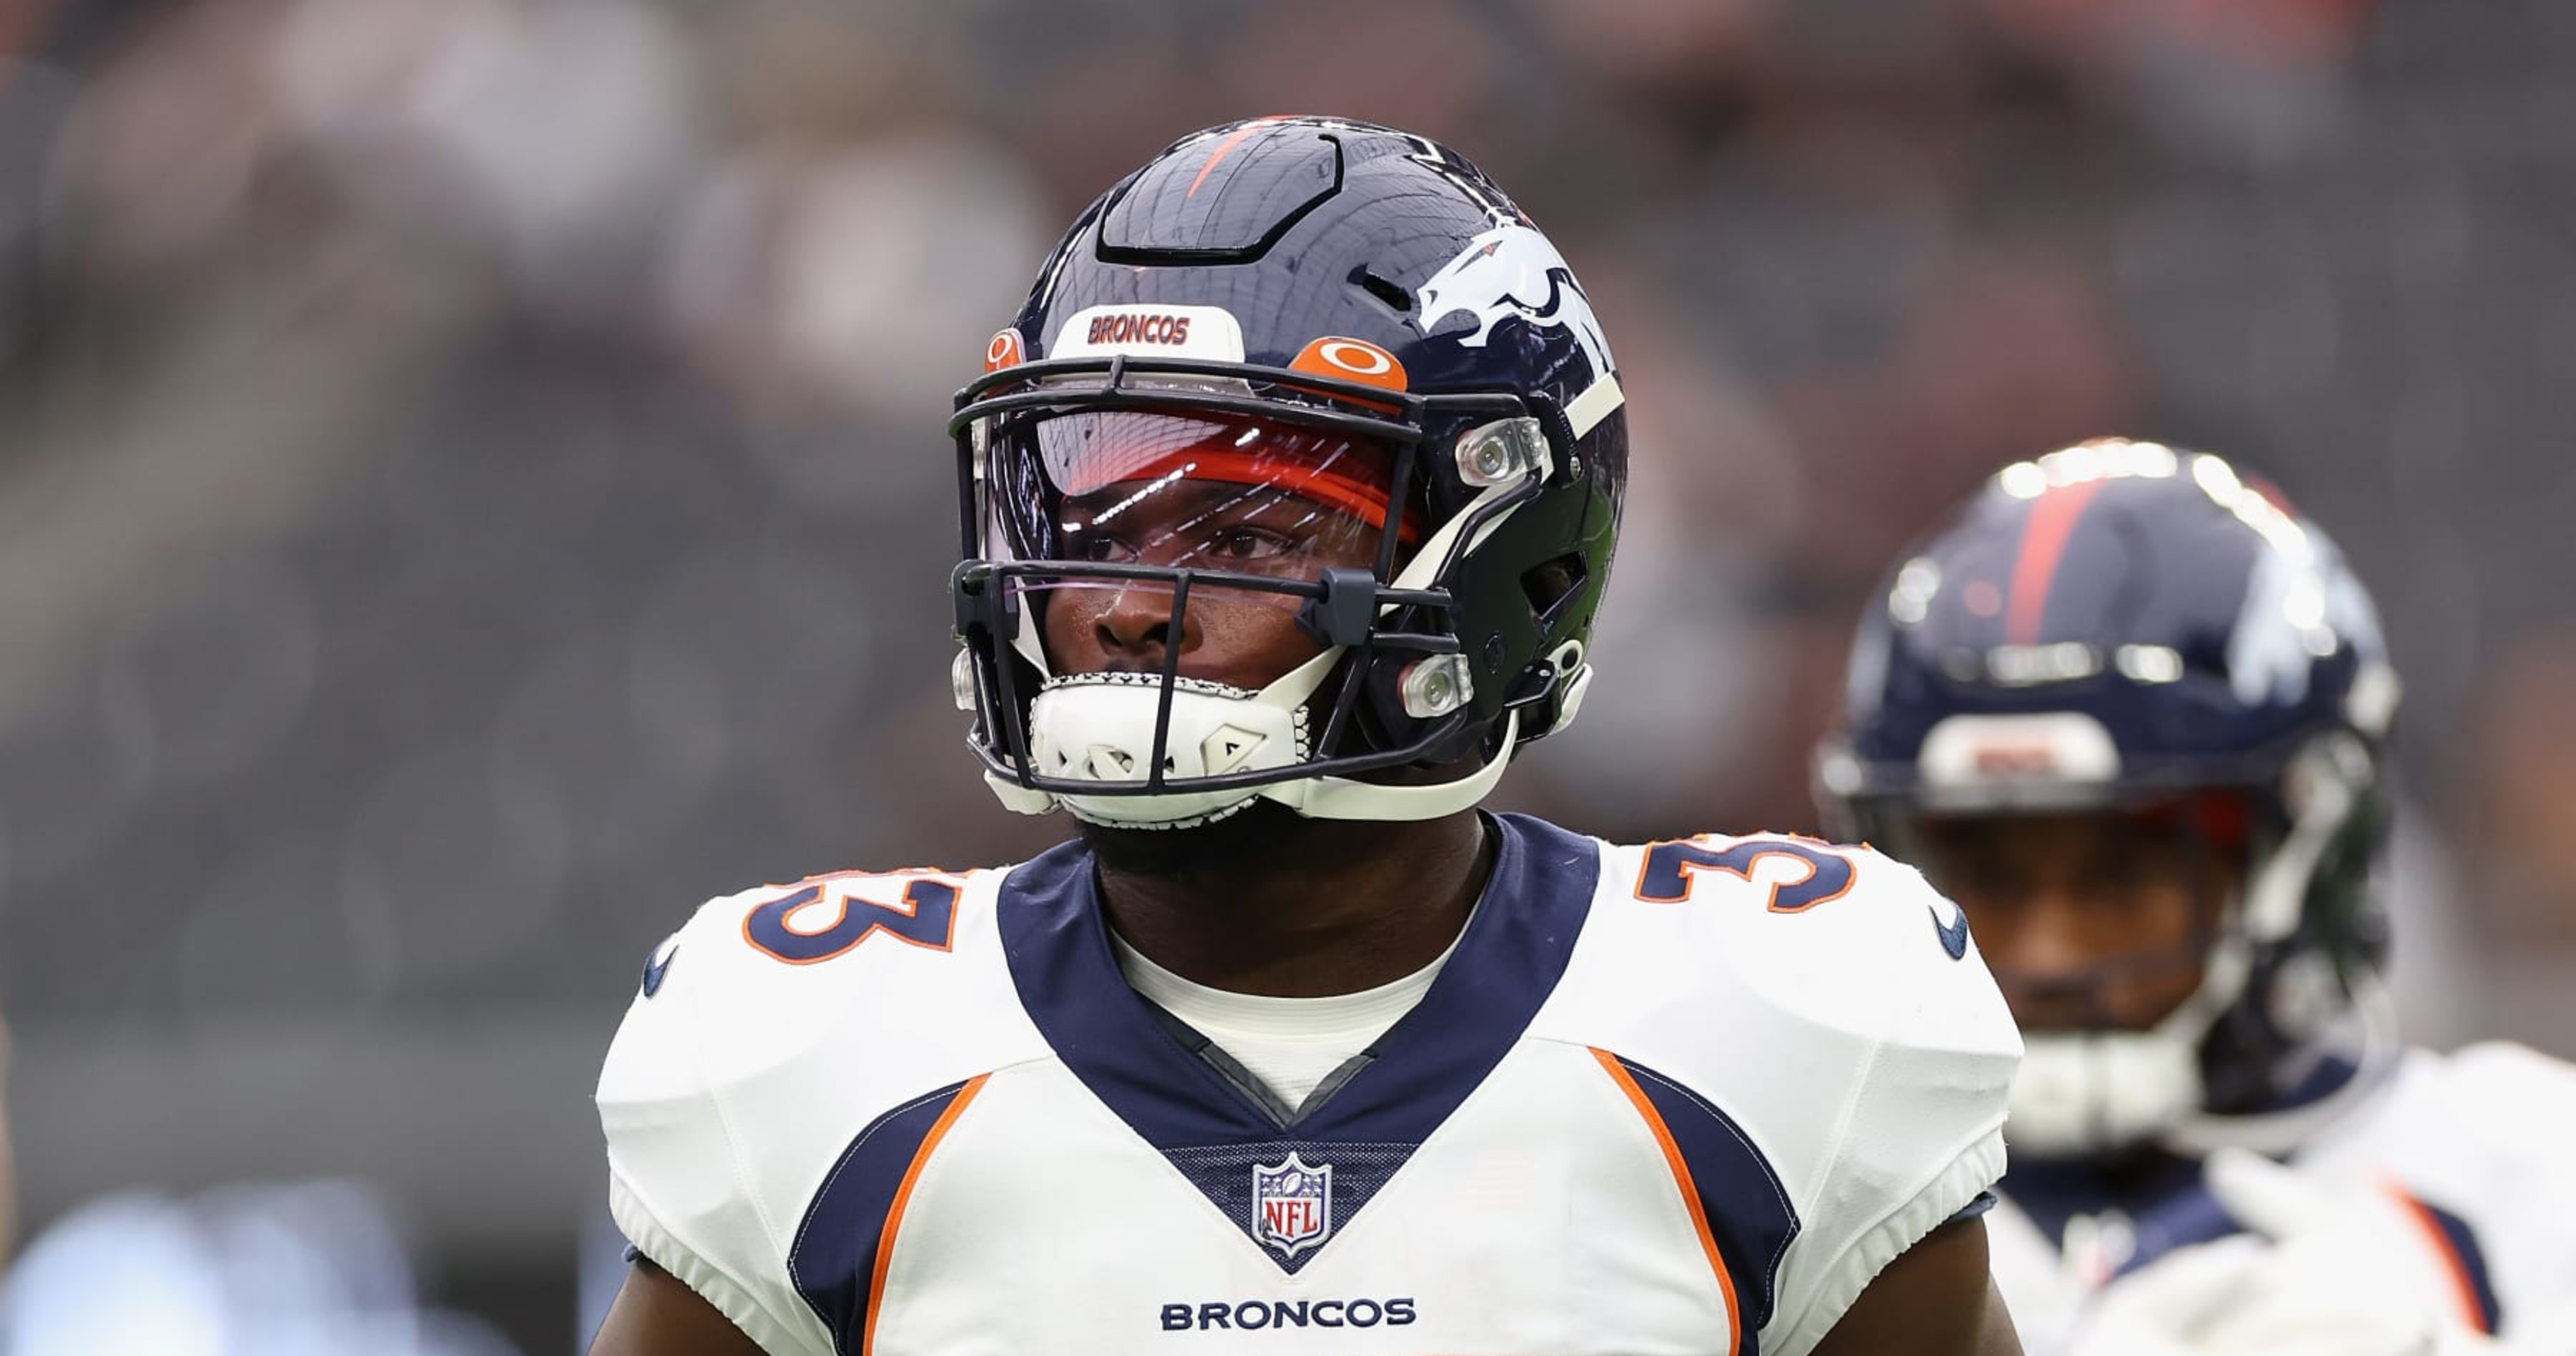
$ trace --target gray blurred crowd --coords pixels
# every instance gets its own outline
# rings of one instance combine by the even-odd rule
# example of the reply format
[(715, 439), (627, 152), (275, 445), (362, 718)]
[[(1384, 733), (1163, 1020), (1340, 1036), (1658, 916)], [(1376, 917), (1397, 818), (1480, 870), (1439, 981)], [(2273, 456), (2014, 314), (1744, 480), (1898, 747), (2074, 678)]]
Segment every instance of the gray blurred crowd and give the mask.
[(1392, 122), (1449, 140), (1507, 184), (1582, 272), (1631, 392), (1636, 484), (1583, 731), (1537, 750), (1504, 797), (1609, 836), (1808, 827), (1806, 748), (1832, 715), (1849, 627), (1903, 542), (2000, 463), (2104, 432), (2210, 447), (2264, 470), (2339, 539), (2380, 598), (2408, 689), (2399, 947), (2426, 1039), (2505, 1034), (2576, 1053), (2576, 539), (2576, 8), (2546, 0), (1311, 0), (740, 0), (19, 0), (0, 6), (0, 1002), (15, 1035), (10, 1095), (29, 1225), (116, 1190), (339, 1174), (368, 1181), (439, 1291), (496, 1317), (531, 1353), (570, 1346), (573, 1245), (601, 1191), (587, 1086), (648, 949), (706, 895), (837, 867), (1009, 860), (1061, 832), (999, 811), (976, 781), (948, 695), (949, 397), (1087, 195), (1183, 132), (1249, 113), (1328, 112)]

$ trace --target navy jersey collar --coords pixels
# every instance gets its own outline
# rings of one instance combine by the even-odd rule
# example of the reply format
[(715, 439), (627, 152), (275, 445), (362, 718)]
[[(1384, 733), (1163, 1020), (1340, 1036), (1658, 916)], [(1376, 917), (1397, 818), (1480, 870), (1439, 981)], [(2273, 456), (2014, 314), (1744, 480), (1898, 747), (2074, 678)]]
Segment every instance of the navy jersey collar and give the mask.
[[(1286, 1127), (1288, 1138), (1417, 1142), (1454, 1110), (1514, 1044), (1564, 972), (1598, 882), (1599, 858), (1595, 842), (1528, 816), (1488, 816), (1498, 844), (1492, 874), (1455, 951), (1420, 1003), (1369, 1047), (1369, 1064), (1334, 1095)], [(1175, 1039), (1118, 969), (1098, 900), (1091, 852), (1077, 842), (1060, 845), (1013, 872), (1002, 886), (996, 916), (1021, 1001), (1046, 1039), (1075, 1074), (1141, 1136), (1159, 1148), (1281, 1138), (1281, 1127)]]

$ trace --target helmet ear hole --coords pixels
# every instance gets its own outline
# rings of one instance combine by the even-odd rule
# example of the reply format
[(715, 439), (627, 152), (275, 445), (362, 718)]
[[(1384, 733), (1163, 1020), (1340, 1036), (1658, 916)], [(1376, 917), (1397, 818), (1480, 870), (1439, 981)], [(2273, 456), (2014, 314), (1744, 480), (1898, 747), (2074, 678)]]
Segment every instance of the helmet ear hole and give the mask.
[(1588, 570), (1583, 554), (1568, 552), (1536, 565), (1522, 574), (1520, 582), (1534, 618), (1542, 632), (1552, 627), (1570, 600), (1579, 594), (1588, 580)]
[(1379, 301), (1398, 316), (1410, 315), (1414, 308), (1412, 295), (1398, 283), (1371, 270), (1366, 264), (1355, 266), (1350, 277), (1352, 283)]

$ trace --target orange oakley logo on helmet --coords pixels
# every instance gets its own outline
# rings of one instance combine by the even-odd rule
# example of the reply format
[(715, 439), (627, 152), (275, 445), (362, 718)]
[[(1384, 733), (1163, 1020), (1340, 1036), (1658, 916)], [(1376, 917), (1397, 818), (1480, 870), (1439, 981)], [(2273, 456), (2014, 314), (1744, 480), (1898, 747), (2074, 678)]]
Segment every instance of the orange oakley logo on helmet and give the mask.
[(1398, 392), (1407, 390), (1408, 377), (1401, 363), (1388, 351), (1368, 341), (1345, 337), (1329, 336), (1310, 341), (1289, 364), (1291, 370), (1355, 382)]
[(1025, 359), (1024, 341), (1016, 328), (1005, 328), (994, 335), (988, 343), (983, 370), (987, 374), (1022, 363)]

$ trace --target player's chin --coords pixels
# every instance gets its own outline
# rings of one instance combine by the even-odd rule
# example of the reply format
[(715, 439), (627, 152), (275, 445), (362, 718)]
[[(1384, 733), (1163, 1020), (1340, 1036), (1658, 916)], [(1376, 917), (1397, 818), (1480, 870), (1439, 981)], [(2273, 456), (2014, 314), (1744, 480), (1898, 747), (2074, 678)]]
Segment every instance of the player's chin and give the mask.
[(1077, 821), (1079, 836), (1092, 849), (1102, 866), (1120, 874), (1186, 878), (1212, 873), (1247, 874), (1280, 869), (1303, 856), (1316, 824), (1273, 800), (1257, 799), (1247, 807), (1212, 823), (1177, 829), (1124, 828)]

